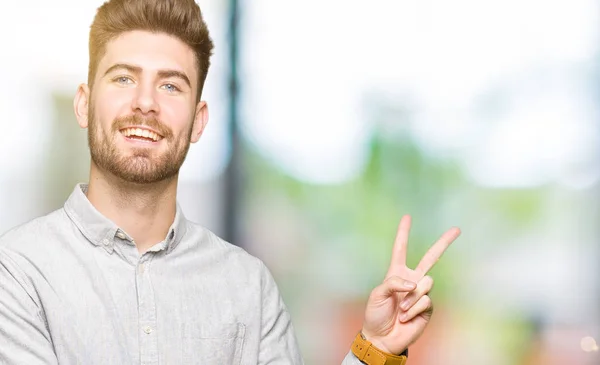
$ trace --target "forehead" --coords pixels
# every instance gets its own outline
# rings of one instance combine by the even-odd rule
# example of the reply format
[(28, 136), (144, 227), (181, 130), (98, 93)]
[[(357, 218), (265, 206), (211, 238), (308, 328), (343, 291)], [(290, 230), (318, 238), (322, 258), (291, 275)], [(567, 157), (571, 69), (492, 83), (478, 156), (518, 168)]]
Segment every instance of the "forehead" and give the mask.
[(98, 75), (102, 75), (110, 67), (115, 64), (120, 63), (135, 65), (140, 67), (146, 72), (150, 72), (167, 69), (174, 69), (185, 73), (193, 83), (197, 78), (197, 72), (194, 52), (189, 46), (177, 38), (163, 33), (155, 33), (144, 31), (130, 31), (121, 34), (107, 43), (105, 52), (98, 66)]

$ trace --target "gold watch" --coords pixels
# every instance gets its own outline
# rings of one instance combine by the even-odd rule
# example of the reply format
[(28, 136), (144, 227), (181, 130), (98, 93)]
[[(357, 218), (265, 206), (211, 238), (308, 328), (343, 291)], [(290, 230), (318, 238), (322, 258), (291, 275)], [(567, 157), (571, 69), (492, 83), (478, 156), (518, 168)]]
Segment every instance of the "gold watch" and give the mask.
[(367, 340), (361, 332), (356, 336), (352, 345), (352, 351), (355, 356), (364, 363), (368, 365), (406, 365), (407, 355), (394, 355), (383, 351), (372, 345), (372, 343)]

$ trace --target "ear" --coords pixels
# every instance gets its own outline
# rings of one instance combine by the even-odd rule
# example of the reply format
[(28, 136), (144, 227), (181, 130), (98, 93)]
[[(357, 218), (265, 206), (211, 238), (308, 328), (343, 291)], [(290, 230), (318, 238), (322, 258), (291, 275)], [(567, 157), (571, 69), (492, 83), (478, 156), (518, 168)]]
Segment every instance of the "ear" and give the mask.
[(85, 84), (81, 84), (78, 88), (76, 94), (74, 98), (74, 110), (77, 121), (81, 128), (87, 128), (89, 122), (88, 117), (90, 92), (89, 87)]
[(191, 143), (195, 143), (198, 142), (208, 122), (208, 116), (209, 118), (207, 102), (201, 101), (197, 103), (195, 115), (194, 122), (192, 130), (191, 139)]

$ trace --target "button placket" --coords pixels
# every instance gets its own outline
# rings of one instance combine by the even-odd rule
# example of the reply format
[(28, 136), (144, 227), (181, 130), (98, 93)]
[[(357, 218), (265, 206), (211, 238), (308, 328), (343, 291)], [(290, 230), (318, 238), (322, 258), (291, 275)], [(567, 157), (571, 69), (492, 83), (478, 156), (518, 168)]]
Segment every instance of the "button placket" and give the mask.
[(139, 259), (136, 269), (136, 280), (138, 299), (139, 327), (140, 331), (140, 359), (142, 364), (158, 364), (158, 340), (155, 333), (156, 329), (156, 304), (154, 300), (154, 295), (149, 273), (148, 266), (150, 260), (152, 256), (145, 254)]

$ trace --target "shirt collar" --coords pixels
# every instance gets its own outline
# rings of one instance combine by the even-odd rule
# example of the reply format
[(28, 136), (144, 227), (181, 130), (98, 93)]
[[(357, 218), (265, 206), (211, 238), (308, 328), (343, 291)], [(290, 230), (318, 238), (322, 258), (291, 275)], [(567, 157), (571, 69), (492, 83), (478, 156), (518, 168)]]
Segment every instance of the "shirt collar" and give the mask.
[[(77, 184), (70, 196), (64, 204), (64, 209), (72, 221), (86, 238), (94, 245), (104, 247), (109, 253), (113, 252), (116, 239), (120, 239), (123, 237), (130, 238), (127, 234), (113, 222), (98, 211), (91, 203), (86, 196), (88, 184)], [(179, 243), (185, 235), (187, 228), (187, 221), (183, 213), (179, 204), (177, 202), (175, 220), (169, 229), (165, 239), (159, 247), (165, 248), (168, 255)]]

